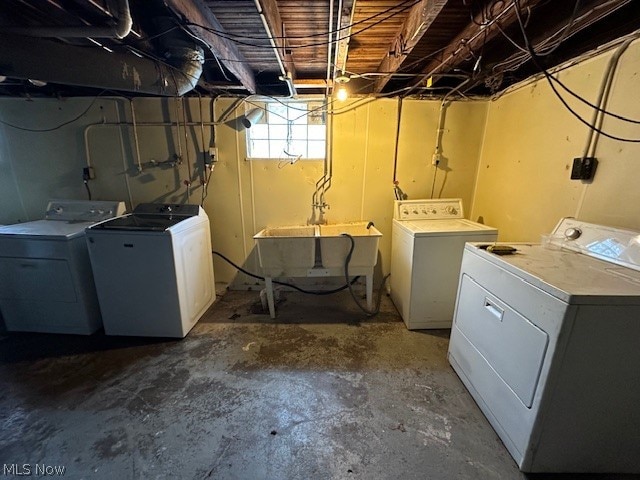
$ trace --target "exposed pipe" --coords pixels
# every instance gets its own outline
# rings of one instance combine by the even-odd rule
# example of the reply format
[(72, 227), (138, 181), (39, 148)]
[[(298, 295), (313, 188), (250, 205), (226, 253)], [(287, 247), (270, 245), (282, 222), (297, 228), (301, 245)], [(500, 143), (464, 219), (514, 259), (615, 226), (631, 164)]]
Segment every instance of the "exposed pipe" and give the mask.
[(130, 101), (130, 106), (132, 118), (134, 138), (135, 148), (138, 167), (138, 172), (142, 174), (143, 168), (141, 162), (138, 134), (137, 133), (136, 118), (134, 105), (133, 98)]
[(3, 68), (2, 75), (25, 79), (38, 79), (43, 81), (71, 85), (165, 96), (181, 96), (190, 91), (196, 86), (202, 72), (203, 53), (201, 48), (193, 45), (191, 49), (180, 48), (181, 55), (174, 50), (166, 62), (162, 62), (119, 52), (110, 53), (102, 49), (75, 46), (33, 37), (4, 35), (4, 31), (0, 35), (0, 64)]
[(265, 16), (259, 0), (254, 0), (254, 2), (266, 33), (273, 50), (282, 75), (280, 79), (287, 84), (289, 91), (289, 97), (294, 97), (296, 93), (290, 73), (286, 71), (286, 69), (279, 54), (278, 48)]
[(327, 84), (326, 91), (326, 96), (330, 96), (329, 95), (331, 76), (331, 58), (333, 34), (333, 20), (334, 0), (330, 0), (329, 18), (328, 25), (328, 32), (327, 55), (327, 63), (326, 80)]
[[(399, 141), (401, 126), (401, 119), (403, 102), (403, 98), (399, 96), (397, 113), (396, 132), (394, 146), (394, 159), (393, 174), (393, 178), (394, 190), (397, 186), (397, 165), (398, 161)], [(399, 200), (401, 198), (396, 198)]]
[[(620, 58), (632, 42), (638, 38), (638, 33), (633, 37), (628, 39), (618, 47), (611, 57), (609, 61), (600, 87), (596, 104), (598, 108), (604, 109), (608, 101), (618, 63)], [(593, 128), (589, 128), (587, 139), (583, 153), (583, 157), (595, 157), (598, 141), (600, 136), (598, 132), (595, 132)], [(605, 115), (601, 110), (594, 109), (591, 125), (601, 131)], [(575, 217), (580, 218), (589, 185), (589, 183), (585, 183), (580, 196), (576, 210)]]
[(442, 157), (442, 138), (444, 131), (446, 111), (450, 103), (448, 99), (451, 95), (460, 90), (471, 81), (471, 77), (468, 77), (467, 79), (451, 90), (443, 97), (439, 112), (438, 126), (436, 134), (436, 141), (434, 153), (432, 157), (432, 163), (437, 169)]
[(443, 97), (440, 108), (439, 113), (438, 127), (436, 133), (436, 139), (434, 153), (432, 156), (432, 164), (434, 168), (434, 174), (433, 178), (430, 198), (433, 198), (437, 174), (439, 165), (442, 159), (442, 139), (445, 128), (446, 111), (451, 102), (447, 99), (453, 94), (459, 91), (467, 84), (471, 81), (471, 77), (470, 77), (451, 90)]
[(185, 138), (185, 146), (186, 162), (188, 175), (188, 179), (185, 183), (187, 187), (187, 196), (189, 202), (190, 200), (191, 193), (192, 175), (191, 166), (189, 152), (189, 145), (188, 130), (186, 124), (187, 123), (185, 99), (182, 96), (181, 100), (183, 121)]
[[(130, 212), (134, 207), (133, 200), (129, 178), (128, 170), (126, 161), (126, 157), (124, 140), (123, 129), (119, 128), (118, 130), (120, 143), (121, 155), (123, 167), (125, 183), (129, 200), (129, 204)], [(88, 138), (88, 133), (89, 129), (88, 126), (85, 130), (85, 145), (87, 161), (88, 167), (90, 163), (89, 151)], [(118, 102), (114, 102), (116, 117), (119, 124), (121, 120), (120, 110)]]
[[(342, 16), (343, 4), (343, 0), (339, 0), (338, 7), (337, 20), (335, 38), (334, 54), (333, 71), (332, 75), (334, 80), (336, 78), (336, 74), (338, 67), (339, 41), (340, 36), (340, 32), (342, 32), (342, 22), (343, 14)], [(344, 72), (341, 73), (344, 74)]]
[(4, 32), (13, 34), (46, 38), (112, 38), (123, 39), (130, 33), (133, 24), (128, 0), (115, 0), (117, 3), (116, 7), (117, 13), (116, 24), (111, 27), (86, 26), (74, 27), (43, 27), (39, 26), (25, 27), (3, 27)]

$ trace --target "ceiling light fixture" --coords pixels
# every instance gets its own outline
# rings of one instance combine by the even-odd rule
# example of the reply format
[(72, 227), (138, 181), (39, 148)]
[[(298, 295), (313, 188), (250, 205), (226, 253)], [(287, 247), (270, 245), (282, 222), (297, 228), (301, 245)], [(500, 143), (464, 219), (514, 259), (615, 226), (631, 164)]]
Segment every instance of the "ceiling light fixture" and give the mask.
[(350, 81), (350, 77), (348, 77), (343, 74), (335, 78), (334, 84), (339, 86), (336, 91), (336, 99), (339, 101), (343, 101), (347, 100), (348, 96), (348, 91), (344, 85)]

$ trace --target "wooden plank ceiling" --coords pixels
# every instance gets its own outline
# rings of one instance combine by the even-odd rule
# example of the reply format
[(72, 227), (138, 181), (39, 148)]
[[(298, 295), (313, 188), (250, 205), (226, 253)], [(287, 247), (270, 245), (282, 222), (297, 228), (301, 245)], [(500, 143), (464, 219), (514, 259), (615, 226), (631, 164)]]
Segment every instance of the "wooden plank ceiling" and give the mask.
[[(43, 27), (97, 26), (114, 25), (123, 6), (129, 4), (134, 30), (122, 39), (85, 37), (49, 36), (49, 42), (136, 55), (177, 68), (184, 59), (176, 59), (174, 46), (184, 44), (186, 49), (202, 48), (204, 53), (202, 75), (193, 93), (256, 93), (280, 96), (310, 93), (331, 95), (335, 81), (351, 81), (349, 88), (355, 93), (370, 95), (421, 95), (442, 96), (452, 91), (458, 94), (490, 95), (539, 71), (541, 65), (548, 68), (640, 28), (640, 2), (631, 0), (568, 0), (564, 3), (545, 0), (127, 0), (4, 0), (0, 5), (0, 27), (2, 34), (38, 36)], [(52, 85), (39, 91), (29, 84), (25, 74), (11, 69), (11, 55), (0, 47), (0, 80), (0, 95), (14, 95), (24, 91), (48, 94), (83, 94), (91, 92), (93, 85)], [(524, 23), (528, 40), (539, 58), (533, 62), (519, 23)]]

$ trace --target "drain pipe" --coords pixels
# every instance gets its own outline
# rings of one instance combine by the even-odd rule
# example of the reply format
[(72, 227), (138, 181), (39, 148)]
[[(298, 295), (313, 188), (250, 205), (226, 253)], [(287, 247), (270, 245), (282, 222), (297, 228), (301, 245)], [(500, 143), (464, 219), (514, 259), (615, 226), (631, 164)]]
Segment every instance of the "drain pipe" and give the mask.
[(254, 0), (255, 5), (272, 48), (279, 66), (281, 73), (280, 80), (284, 81), (288, 86), (289, 94), (288, 98), (292, 98), (295, 96), (296, 92), (293, 85), (293, 81), (289, 72), (287, 72), (278, 51), (278, 46), (276, 45), (274, 37), (268, 24), (259, 0)]
[(444, 132), (446, 111), (451, 102), (448, 99), (452, 94), (460, 90), (471, 81), (471, 77), (469, 77), (447, 93), (443, 98), (440, 107), (439, 114), (438, 127), (436, 133), (436, 143), (434, 153), (432, 157), (432, 165), (437, 168), (442, 158), (442, 137)]
[(47, 38), (80, 38), (84, 37), (97, 38), (111, 38), (124, 39), (130, 32), (133, 24), (128, 0), (117, 0), (117, 12), (116, 25), (109, 27), (86, 26), (74, 27), (26, 27), (14, 28), (16, 27), (3, 28), (4, 33), (10, 33), (20, 35)]

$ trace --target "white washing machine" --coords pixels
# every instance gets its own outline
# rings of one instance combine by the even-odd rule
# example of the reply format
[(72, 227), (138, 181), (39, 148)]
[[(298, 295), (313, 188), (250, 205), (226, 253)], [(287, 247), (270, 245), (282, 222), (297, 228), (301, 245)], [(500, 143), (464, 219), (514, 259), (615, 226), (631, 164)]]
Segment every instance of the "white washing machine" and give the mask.
[(133, 213), (94, 225), (87, 230), (87, 241), (106, 335), (118, 335), (184, 338), (215, 300), (215, 289), (209, 220), (203, 209), (199, 205), (140, 204)]
[(453, 317), (459, 273), (465, 242), (483, 242), (492, 243), (497, 240), (498, 231), (494, 228), (464, 219), (463, 208), (461, 199), (433, 199), (429, 200), (395, 200), (392, 236), (391, 275), (390, 280), (392, 300), (400, 313), (408, 329), (427, 329), (450, 328)]
[(85, 228), (95, 223), (124, 213), (124, 202), (105, 201), (53, 200), (48, 203), (45, 219), (0, 227), (0, 307), (7, 331), (90, 334), (101, 328), (102, 324), (85, 239)]
[(564, 218), (556, 227), (550, 249), (540, 245), (512, 244), (517, 250), (514, 255), (497, 256), (473, 244), (466, 245), (461, 270), (458, 296), (448, 355), (449, 361), (522, 470), (528, 472), (583, 472), (640, 473), (640, 234)]

